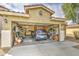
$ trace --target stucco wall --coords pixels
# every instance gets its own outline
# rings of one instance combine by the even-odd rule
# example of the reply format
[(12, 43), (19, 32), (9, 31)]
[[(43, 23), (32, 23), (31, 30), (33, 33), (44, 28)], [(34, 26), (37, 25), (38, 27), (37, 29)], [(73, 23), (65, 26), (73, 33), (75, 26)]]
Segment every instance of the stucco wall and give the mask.
[(79, 27), (74, 26), (72, 27), (66, 27), (66, 36), (69, 36), (74, 37), (74, 33), (75, 31), (79, 31)]
[(12, 43), (10, 42), (12, 42), (11, 37), (11, 30), (1, 30), (1, 48), (4, 47), (11, 47)]
[[(31, 17), (31, 19), (26, 17), (22, 17), (14, 16), (4, 16), (3, 19), (7, 19), (7, 23), (6, 24), (4, 20), (3, 22), (2, 25), (3, 23), (2, 28), (4, 30), (10, 30), (11, 28), (11, 22), (13, 21), (17, 21), (23, 23), (21, 22), (25, 22), (28, 23), (26, 22), (39, 23), (43, 23), (56, 24), (64, 24), (64, 22), (56, 21), (50, 21), (50, 19), (44, 20), (40, 17), (41, 18), (37, 18), (33, 19)], [(39, 21), (39, 19), (40, 19), (40, 20)]]
[[(31, 19), (36, 18), (38, 19), (36, 20), (42, 19), (40, 20), (44, 19), (42, 20), (46, 19), (45, 20), (50, 18), (50, 13), (49, 13), (45, 10), (40, 8), (36, 8), (34, 9), (30, 9), (29, 12), (30, 18), (33, 18)], [(39, 12), (42, 11), (42, 15), (39, 15)]]
[(21, 22), (25, 21), (24, 22), (29, 18), (22, 17), (12, 16), (4, 16), (4, 19), (7, 19), (7, 23), (6, 24), (4, 20), (3, 22), (2, 29), (5, 30), (11, 30), (11, 22), (14, 21), (23, 21)]
[[(24, 17), (11, 16), (5, 16), (4, 14), (2, 24), (1, 37), (1, 48), (4, 47), (11, 47), (12, 43), (12, 36), (11, 31), (12, 27), (11, 23), (12, 25), (11, 21), (24, 21), (28, 19)], [(4, 19), (7, 19), (7, 23), (6, 24)]]

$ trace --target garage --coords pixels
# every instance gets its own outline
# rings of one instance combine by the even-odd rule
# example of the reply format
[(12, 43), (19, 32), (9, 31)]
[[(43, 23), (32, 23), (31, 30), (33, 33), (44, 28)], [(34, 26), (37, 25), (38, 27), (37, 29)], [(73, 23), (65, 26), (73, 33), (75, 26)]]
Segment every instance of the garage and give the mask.
[[(13, 37), (13, 46), (27, 45), (26, 44), (28, 45), (28, 44), (37, 44), (37, 43), (39, 44), (39, 43), (51, 42), (51, 41), (59, 41), (59, 25), (58, 24), (48, 24), (48, 23), (43, 24), (43, 23), (25, 23), (25, 22), (12, 22), (12, 37)], [(37, 40), (38, 38), (36, 39), (36, 35), (38, 35), (39, 33), (38, 34), (34, 35), (34, 34), (36, 31), (39, 31), (39, 30), (42, 31), (42, 33), (38, 36), (40, 38), (39, 40)], [(21, 40), (22, 42), (20, 42), (19, 43), (15, 41), (18, 41)], [(41, 39), (42, 36), (45, 36), (43, 39)], [(54, 36), (57, 36), (57, 38), (55, 39)], [(17, 32), (19, 33), (17, 34)], [(45, 33), (43, 34), (43, 33)], [(44, 35), (44, 34), (46, 34)], [(40, 35), (42, 35), (40, 36)], [(45, 38), (45, 37), (47, 37)], [(43, 32), (44, 31), (44, 32)], [(46, 35), (46, 36), (45, 35)]]

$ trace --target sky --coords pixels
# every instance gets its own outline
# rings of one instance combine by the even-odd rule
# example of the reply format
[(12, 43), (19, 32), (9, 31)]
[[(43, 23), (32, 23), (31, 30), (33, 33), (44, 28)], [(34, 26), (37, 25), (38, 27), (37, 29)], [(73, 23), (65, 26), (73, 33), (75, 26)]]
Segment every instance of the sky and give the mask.
[[(60, 3), (41, 3), (43, 4), (52, 10), (56, 12), (55, 13), (53, 16), (58, 17), (63, 17), (64, 19), (64, 14), (61, 7), (63, 5)], [(24, 12), (24, 5), (30, 5), (30, 3), (2, 3), (1, 5), (6, 7), (11, 10), (18, 12)], [(34, 4), (34, 3), (33, 2), (33, 4)]]
[(47, 3), (49, 4), (45, 4), (45, 5), (54, 11), (55, 11), (55, 14), (52, 16), (59, 17), (64, 17), (64, 14), (62, 10), (62, 4), (60, 3)]

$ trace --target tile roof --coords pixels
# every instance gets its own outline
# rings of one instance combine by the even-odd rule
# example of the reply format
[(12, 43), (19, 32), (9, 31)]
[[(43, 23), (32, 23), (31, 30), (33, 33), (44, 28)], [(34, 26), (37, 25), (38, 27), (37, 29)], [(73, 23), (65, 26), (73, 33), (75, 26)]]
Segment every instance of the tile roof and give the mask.
[(54, 11), (42, 4), (33, 4), (31, 5), (24, 5), (24, 9), (25, 7), (26, 9), (32, 7), (38, 6), (43, 7), (47, 9), (48, 12), (48, 9), (50, 13), (56, 13)]
[(0, 7), (5, 9), (7, 9), (2, 11), (9, 11), (9, 9), (1, 5), (0, 6)]

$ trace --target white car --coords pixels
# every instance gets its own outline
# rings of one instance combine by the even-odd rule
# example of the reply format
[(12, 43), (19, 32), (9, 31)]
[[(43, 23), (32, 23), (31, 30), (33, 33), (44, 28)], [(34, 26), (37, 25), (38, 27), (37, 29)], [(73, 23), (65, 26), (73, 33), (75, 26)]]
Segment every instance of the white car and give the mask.
[(38, 41), (42, 40), (46, 40), (48, 38), (47, 33), (45, 30), (36, 30), (35, 33), (35, 39)]

